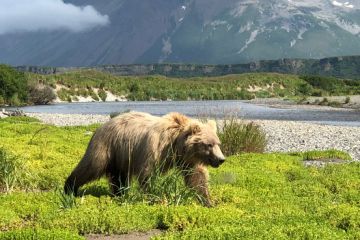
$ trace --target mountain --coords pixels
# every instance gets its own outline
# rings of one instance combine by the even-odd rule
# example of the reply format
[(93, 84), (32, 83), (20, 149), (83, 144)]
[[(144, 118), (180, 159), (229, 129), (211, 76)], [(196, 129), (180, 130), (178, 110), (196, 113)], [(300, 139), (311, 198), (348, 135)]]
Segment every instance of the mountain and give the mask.
[(72, 66), (89, 66), (111, 64), (156, 63), (169, 62), (180, 63), (222, 64), (242, 63), (261, 60), (288, 58), (320, 58), (349, 55), (360, 55), (360, 2), (356, 0), (313, 0), (153, 0), (149, 1), (137, 0), (109, 0), (105, 1), (89, 0), (66, 0), (65, 2), (80, 6), (92, 5), (98, 12), (109, 16), (110, 24), (83, 32), (74, 33), (63, 30), (53, 31), (42, 31), (27, 33), (14, 33), (0, 35), (0, 62), (15, 65)]
[(81, 70), (94, 70), (122, 76), (129, 76), (134, 75), (138, 76), (145, 75), (161, 75), (173, 77), (192, 77), (215, 76), (220, 76), (234, 74), (264, 72), (270, 72), (303, 75), (314, 75), (338, 77), (345, 79), (353, 79), (360, 80), (360, 56), (350, 56), (346, 57), (340, 57), (326, 58), (318, 60), (312, 59), (291, 59), (269, 60), (265, 60), (242, 64), (212, 65), (188, 64), (152, 64), (142, 65), (138, 64), (126, 65), (106, 65), (91, 67), (51, 67), (29, 66), (18, 66), (17, 70), (25, 72), (29, 72), (46, 75), (52, 74), (56, 74)]

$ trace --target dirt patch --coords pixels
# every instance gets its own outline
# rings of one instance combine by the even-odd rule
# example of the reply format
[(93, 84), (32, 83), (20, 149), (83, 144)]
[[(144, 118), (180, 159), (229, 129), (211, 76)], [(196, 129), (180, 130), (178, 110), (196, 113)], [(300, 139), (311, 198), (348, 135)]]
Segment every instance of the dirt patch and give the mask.
[(303, 162), (305, 166), (309, 167), (310, 166), (319, 167), (323, 167), (329, 164), (343, 164), (347, 162), (348, 162), (341, 159), (319, 159), (317, 160), (306, 160)]
[(88, 240), (147, 240), (151, 238), (152, 237), (162, 234), (162, 231), (154, 229), (155, 230), (153, 230), (146, 232), (132, 232), (127, 234), (115, 235), (109, 235), (93, 234), (87, 235), (84, 237)]

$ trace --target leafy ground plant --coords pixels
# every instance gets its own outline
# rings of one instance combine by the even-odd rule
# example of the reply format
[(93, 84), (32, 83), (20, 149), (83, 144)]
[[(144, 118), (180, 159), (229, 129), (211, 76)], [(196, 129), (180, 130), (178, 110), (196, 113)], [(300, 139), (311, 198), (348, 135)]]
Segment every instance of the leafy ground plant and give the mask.
[(58, 239), (67, 240), (84, 240), (85, 238), (78, 235), (77, 234), (68, 232), (63, 230), (57, 229), (45, 230), (47, 229), (32, 228), (34, 229), (28, 228), (30, 229), (26, 229), (16, 230), (8, 232), (0, 233), (0, 239), (5, 240), (31, 240), (29, 239), (40, 240)]

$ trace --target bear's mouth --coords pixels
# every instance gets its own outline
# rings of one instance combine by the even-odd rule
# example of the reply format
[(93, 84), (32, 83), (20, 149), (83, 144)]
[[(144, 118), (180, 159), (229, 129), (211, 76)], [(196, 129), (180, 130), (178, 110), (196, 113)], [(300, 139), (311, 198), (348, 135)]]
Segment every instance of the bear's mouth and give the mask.
[(221, 161), (217, 159), (209, 158), (208, 161), (211, 166), (215, 168), (217, 168), (223, 163), (225, 162), (223, 161)]

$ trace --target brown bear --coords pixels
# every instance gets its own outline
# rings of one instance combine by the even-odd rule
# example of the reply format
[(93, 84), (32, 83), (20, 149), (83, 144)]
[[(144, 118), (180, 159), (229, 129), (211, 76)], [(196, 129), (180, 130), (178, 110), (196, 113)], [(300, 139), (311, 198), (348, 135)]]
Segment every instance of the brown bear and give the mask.
[(82, 159), (65, 182), (65, 193), (77, 192), (79, 187), (104, 175), (108, 177), (114, 194), (120, 194), (122, 189), (130, 183), (132, 176), (136, 176), (141, 186), (146, 189), (146, 182), (156, 166), (161, 165), (164, 172), (175, 166), (190, 174), (184, 174), (185, 184), (195, 189), (199, 195), (203, 197), (205, 204), (210, 207), (211, 203), (208, 188), (208, 178), (207, 165), (217, 168), (224, 162), (225, 158), (219, 146), (220, 142), (216, 132), (216, 124), (213, 120), (204, 123), (189, 118), (179, 113), (172, 113), (159, 117), (139, 112), (131, 112), (117, 116), (96, 130)]

